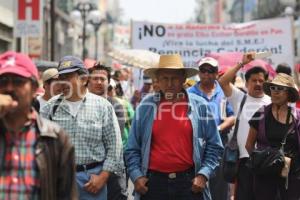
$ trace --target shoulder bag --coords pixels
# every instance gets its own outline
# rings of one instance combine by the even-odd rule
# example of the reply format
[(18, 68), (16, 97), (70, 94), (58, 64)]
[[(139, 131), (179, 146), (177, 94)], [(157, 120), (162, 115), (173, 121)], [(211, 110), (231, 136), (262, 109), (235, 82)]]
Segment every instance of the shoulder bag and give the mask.
[(237, 174), (238, 169), (239, 151), (237, 143), (237, 133), (239, 126), (239, 120), (241, 113), (242, 110), (246, 100), (246, 96), (245, 94), (240, 105), (239, 111), (237, 116), (233, 134), (232, 138), (229, 143), (225, 146), (223, 155), (222, 160), (222, 169), (224, 180), (227, 182), (232, 183), (235, 181)]
[[(289, 127), (289, 130), (285, 134), (282, 140), (280, 148), (277, 148), (267, 147), (263, 149), (256, 149), (251, 153), (249, 163), (249, 167), (253, 169), (254, 174), (258, 175), (271, 176), (280, 176), (282, 170), (285, 165), (284, 146), (285, 145), (287, 136), (291, 129)], [(288, 126), (291, 113), (291, 109), (289, 107), (286, 123)], [(265, 117), (264, 119), (261, 120), (265, 120)]]

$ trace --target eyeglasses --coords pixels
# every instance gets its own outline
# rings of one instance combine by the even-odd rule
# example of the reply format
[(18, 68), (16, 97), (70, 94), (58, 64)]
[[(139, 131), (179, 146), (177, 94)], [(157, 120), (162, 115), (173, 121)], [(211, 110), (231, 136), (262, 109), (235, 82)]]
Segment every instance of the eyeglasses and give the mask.
[(217, 70), (215, 69), (205, 68), (201, 68), (198, 70), (202, 73), (206, 73), (213, 74), (217, 72)]
[(15, 86), (21, 86), (25, 84), (28, 80), (27, 78), (16, 76), (0, 76), (0, 86), (3, 87), (7, 86), (10, 83)]
[(289, 89), (287, 87), (281, 86), (270, 86), (270, 90), (273, 91), (286, 91)]

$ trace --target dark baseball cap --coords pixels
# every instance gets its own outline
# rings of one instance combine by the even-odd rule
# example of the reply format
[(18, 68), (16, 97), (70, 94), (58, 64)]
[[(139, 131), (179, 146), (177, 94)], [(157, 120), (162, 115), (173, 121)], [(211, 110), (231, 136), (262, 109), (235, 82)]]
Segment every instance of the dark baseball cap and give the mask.
[(82, 60), (81, 59), (74, 56), (64, 56), (60, 61), (58, 67), (58, 74), (64, 74), (74, 72), (80, 70), (81, 70), (87, 74), (88, 74), (88, 70), (86, 69)]

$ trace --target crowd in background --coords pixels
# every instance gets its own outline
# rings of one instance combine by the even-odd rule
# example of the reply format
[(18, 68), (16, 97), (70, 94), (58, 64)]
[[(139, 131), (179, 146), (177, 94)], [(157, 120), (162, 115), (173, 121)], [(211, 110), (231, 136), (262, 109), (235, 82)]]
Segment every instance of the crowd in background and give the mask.
[[(115, 70), (98, 61), (93, 66), (87, 67), (81, 59), (73, 56), (65, 56), (59, 62), (57, 68), (51, 68), (39, 73), (31, 60), (24, 54), (13, 52), (6, 52), (0, 56), (0, 128), (1, 132), (0, 177), (0, 199), (80, 199), (123, 200), (128, 199), (128, 178), (134, 183), (134, 198), (146, 200), (173, 199), (192, 200), (201, 199), (225, 200), (300, 199), (300, 191), (296, 188), (300, 183), (300, 134), (298, 112), (300, 106), (299, 91), (292, 76), (291, 68), (284, 63), (276, 66), (277, 75), (271, 80), (267, 71), (259, 66), (251, 67), (242, 78), (239, 74), (240, 68), (254, 60), (254, 53), (245, 53), (241, 61), (224, 72), (219, 72), (218, 60), (208, 57), (201, 58), (194, 68), (184, 68), (180, 55), (161, 55), (158, 67), (144, 70), (142, 88), (133, 88), (132, 83), (134, 78), (130, 67)], [(287, 176), (260, 174), (251, 164), (253, 152), (258, 149), (281, 148), (289, 164)], [(227, 181), (224, 175), (223, 151), (232, 141), (236, 142), (238, 153), (237, 172), (233, 181)], [(198, 75), (199, 79), (192, 78)]]

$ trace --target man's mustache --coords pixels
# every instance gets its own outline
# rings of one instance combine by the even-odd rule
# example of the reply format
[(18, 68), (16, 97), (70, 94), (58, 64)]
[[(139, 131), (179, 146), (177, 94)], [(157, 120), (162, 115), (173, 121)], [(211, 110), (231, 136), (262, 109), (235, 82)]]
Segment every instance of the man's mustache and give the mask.
[(254, 89), (257, 90), (261, 90), (263, 88), (260, 86), (255, 86)]

